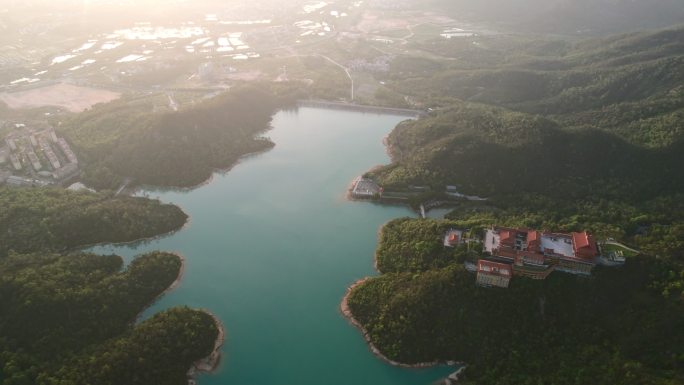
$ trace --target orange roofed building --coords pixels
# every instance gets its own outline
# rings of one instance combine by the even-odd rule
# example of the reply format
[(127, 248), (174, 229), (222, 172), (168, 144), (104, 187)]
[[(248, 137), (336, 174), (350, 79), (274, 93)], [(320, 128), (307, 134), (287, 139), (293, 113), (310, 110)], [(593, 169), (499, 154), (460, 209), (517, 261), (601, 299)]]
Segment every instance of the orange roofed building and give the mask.
[(448, 230), (444, 237), (444, 246), (449, 247), (455, 247), (459, 245), (459, 244), (463, 242), (463, 231), (454, 229), (449, 229), (451, 230)]
[(577, 274), (589, 275), (596, 264), (595, 260), (598, 254), (596, 242), (588, 232), (576, 232), (569, 234), (542, 232), (534, 230), (499, 227), (493, 227), (486, 232), (484, 243), (484, 249), (495, 258), (512, 264), (514, 274), (539, 279), (545, 279), (551, 271), (556, 270)]

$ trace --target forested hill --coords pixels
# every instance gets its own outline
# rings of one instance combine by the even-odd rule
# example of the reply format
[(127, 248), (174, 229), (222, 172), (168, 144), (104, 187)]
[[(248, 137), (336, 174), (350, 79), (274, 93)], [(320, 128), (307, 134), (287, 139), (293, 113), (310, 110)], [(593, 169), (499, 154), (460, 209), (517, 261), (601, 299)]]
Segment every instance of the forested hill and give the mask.
[(92, 243), (129, 241), (158, 235), (181, 228), (188, 218), (178, 207), (145, 198), (115, 197), (107, 193), (76, 192), (52, 188), (0, 189), (0, 339), (0, 385), (55, 385), (126, 384), (152, 385), (187, 384), (187, 369), (210, 353), (218, 334), (218, 326), (209, 313), (185, 308), (176, 308), (162, 312), (134, 327), (135, 318), (178, 279), (182, 268), (182, 258), (171, 253), (153, 252), (136, 258), (125, 268), (121, 257), (72, 252), (72, 248)]
[(97, 188), (115, 188), (125, 178), (130, 177), (138, 184), (188, 187), (199, 184), (209, 178), (215, 169), (226, 169), (233, 165), (242, 155), (270, 148), (273, 144), (267, 139), (256, 137), (268, 129), (272, 114), (280, 107), (291, 105), (296, 101), (296, 90), (292, 88), (275, 89), (264, 86), (244, 86), (186, 107), (182, 107), (179, 111), (153, 112), (154, 104), (148, 99), (124, 99), (99, 106), (78, 115), (64, 124), (61, 130), (74, 145), (77, 151), (85, 160), (86, 166), (83, 178), (89, 184)]
[[(354, 288), (348, 301), (351, 311), (368, 332), (371, 341), (389, 358), (405, 363), (463, 360), (469, 365), (459, 382), (470, 384), (680, 384), (684, 379), (683, 327), (684, 323), (684, 210), (681, 203), (684, 192), (684, 33), (683, 27), (658, 32), (624, 35), (581, 42), (517, 42), (511, 46), (478, 37), (477, 42), (486, 47), (466, 48), (478, 54), (438, 62), (438, 70), (431, 74), (403, 62), (391, 75), (390, 85), (416, 103), (435, 108), (427, 117), (400, 124), (388, 137), (393, 163), (368, 173), (390, 192), (399, 192), (424, 201), (450, 200), (454, 206), (448, 221), (405, 219), (392, 221), (384, 227), (376, 255), (382, 275)], [(641, 255), (628, 257), (625, 265), (618, 268), (597, 267), (590, 278), (554, 273), (541, 282), (515, 276), (507, 290), (477, 287), (461, 263), (483, 257), (477, 243), (448, 250), (441, 246), (445, 230), (454, 227), (482, 237), (482, 229), (494, 224), (563, 231), (591, 231), (599, 240), (614, 238), (640, 249)], [(486, 201), (466, 201), (445, 194), (449, 184), (464, 193), (489, 197)], [(433, 50), (458, 43), (435, 41)]]
[(499, 50), (502, 60), (496, 63), (483, 63), (482, 69), (470, 69), (462, 62), (446, 65), (432, 75), (409, 69), (393, 73), (392, 87), (417, 101), (437, 108), (428, 118), (400, 126), (389, 138), (394, 164), (376, 173), (381, 182), (394, 186), (410, 184), (461, 184), (466, 191), (482, 194), (508, 193), (512, 191), (578, 193), (639, 198), (682, 190), (682, 173), (676, 171), (684, 163), (682, 145), (684, 128), (684, 27), (656, 32), (624, 35), (563, 45), (550, 53), (539, 52), (539, 43), (530, 43), (515, 51)]
[[(482, 229), (493, 222), (514, 226), (524, 226), (535, 218), (501, 210), (493, 212), (458, 210), (447, 220), (404, 218), (391, 221), (382, 228), (376, 253), (378, 270), (383, 274), (367, 280), (353, 289), (347, 302), (353, 315), (365, 328), (372, 343), (391, 359), (405, 363), (463, 361), (468, 365), (458, 383), (488, 385), (555, 384), (561, 385), (598, 383), (608, 385), (636, 384), (671, 385), (684, 382), (684, 285), (684, 273), (675, 261), (650, 255), (632, 256), (619, 268), (596, 267), (589, 278), (554, 271), (545, 281), (514, 276), (508, 289), (486, 288), (475, 285), (475, 275), (463, 267), (464, 261), (474, 262), (482, 256), (479, 243), (462, 244), (450, 249), (443, 246), (444, 233), (451, 228), (469, 229), (467, 237), (482, 236)], [(553, 229), (572, 227), (572, 221), (591, 221), (582, 214), (565, 223), (554, 223), (554, 212), (549, 212), (543, 219)], [(622, 214), (604, 213), (604, 219)]]
[(634, 201), (684, 191), (684, 177), (679, 166), (684, 163), (684, 143), (680, 140), (674, 144), (660, 148), (644, 148), (608, 132), (592, 128), (565, 129), (550, 119), (493, 107), (467, 103), (458, 103), (427, 118), (399, 125), (389, 136), (390, 149), (395, 162), (372, 173), (379, 182), (389, 189), (400, 189), (410, 184), (432, 186), (437, 190), (443, 190), (445, 185), (457, 185), (465, 192), (481, 196), (496, 197), (524, 192), (540, 194), (560, 199), (582, 199), (587, 196)]
[[(452, 63), (440, 65), (437, 71), (425, 73), (411, 66), (398, 64), (392, 76), (391, 85), (398, 91), (428, 106), (445, 107), (456, 101), (468, 101), (494, 105), (521, 112), (544, 115), (558, 121), (564, 126), (594, 127), (615, 133), (637, 144), (655, 147), (673, 143), (684, 133), (681, 123), (684, 110), (684, 26), (656, 32), (640, 33), (584, 41), (572, 44), (560, 41), (533, 42), (517, 42), (511, 38), (503, 38), (504, 42), (483, 40), (482, 47), (470, 48)], [(433, 49), (448, 52), (451, 42), (435, 41)], [(506, 39), (512, 40), (510, 48), (505, 47)]]
[(114, 197), (106, 193), (75, 192), (54, 188), (28, 188), (24, 189), (0, 188), (0, 259), (11, 250), (20, 253), (40, 251), (58, 251), (101, 242), (126, 242), (159, 235), (181, 228), (187, 220), (187, 216), (179, 207), (149, 199), (124, 196)]
[(187, 385), (186, 372), (196, 360), (207, 356), (211, 351), (218, 334), (217, 326), (209, 314), (185, 308), (176, 308), (162, 312), (134, 327), (131, 326), (139, 313), (176, 280), (181, 268), (181, 261), (177, 255), (154, 252), (135, 259), (124, 271), (121, 257), (84, 254), (62, 256), (50, 254), (13, 254), (0, 260), (0, 340), (0, 384), (7, 385), (35, 384), (40, 385), (68, 384), (73, 385), (99, 384), (158, 385)]

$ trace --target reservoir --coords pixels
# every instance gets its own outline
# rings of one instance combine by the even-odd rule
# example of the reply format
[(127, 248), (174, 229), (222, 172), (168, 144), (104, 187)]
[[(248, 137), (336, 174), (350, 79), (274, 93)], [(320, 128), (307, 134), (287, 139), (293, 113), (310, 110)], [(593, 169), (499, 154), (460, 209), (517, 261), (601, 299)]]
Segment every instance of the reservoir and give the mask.
[(372, 267), (378, 228), (390, 219), (416, 215), (406, 208), (347, 201), (344, 196), (351, 181), (373, 166), (390, 162), (381, 139), (406, 117), (304, 107), (294, 111), (281, 111), (274, 116), (271, 130), (266, 133), (276, 145), (273, 149), (244, 159), (227, 173), (216, 173), (211, 181), (192, 190), (176, 191), (145, 191), (141, 193), (179, 205), (190, 217), (189, 225), (172, 235), (134, 245), (108, 245), (93, 249), (96, 253), (122, 255), (127, 259), (150, 250), (174, 251), (185, 255), (186, 267), (182, 284), (145, 312), (147, 316), (169, 307), (181, 305), (208, 309), (221, 319), (227, 332), (221, 365), (216, 373), (200, 376), (199, 385), (428, 385), (451, 373), (447, 367), (416, 370), (392, 367), (375, 357), (369, 350), (359, 331), (349, 324), (339, 312), (339, 305), (348, 285), (363, 277), (377, 274)]

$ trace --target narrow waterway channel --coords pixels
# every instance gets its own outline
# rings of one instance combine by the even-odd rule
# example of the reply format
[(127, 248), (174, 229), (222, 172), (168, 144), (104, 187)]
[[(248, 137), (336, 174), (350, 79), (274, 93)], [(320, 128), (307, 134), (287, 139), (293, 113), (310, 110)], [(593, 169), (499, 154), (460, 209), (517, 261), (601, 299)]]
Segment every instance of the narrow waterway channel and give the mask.
[(342, 317), (338, 309), (347, 286), (362, 277), (375, 274), (372, 261), (379, 226), (392, 218), (416, 215), (406, 208), (377, 205), (369, 202), (348, 202), (344, 194), (351, 180), (373, 166), (389, 162), (381, 140), (399, 122), (407, 118), (401, 116), (301, 107), (298, 111), (281, 111), (274, 116), (272, 130), (266, 133), (276, 144), (275, 149), (245, 159), (225, 174), (216, 174), (210, 182), (190, 191), (147, 191), (143, 193), (179, 205), (192, 217), (187, 227), (171, 236), (135, 245), (96, 247), (95, 252), (120, 254), (130, 260), (134, 255), (156, 249), (180, 252), (187, 259), (183, 283), (147, 311), (146, 316), (177, 304), (209, 309), (221, 319), (227, 330), (227, 339), (223, 349), (223, 361), (217, 373), (200, 376), (200, 385), (350, 385), (428, 385), (451, 372), (446, 367), (416, 370), (391, 367), (372, 355), (359, 332)]

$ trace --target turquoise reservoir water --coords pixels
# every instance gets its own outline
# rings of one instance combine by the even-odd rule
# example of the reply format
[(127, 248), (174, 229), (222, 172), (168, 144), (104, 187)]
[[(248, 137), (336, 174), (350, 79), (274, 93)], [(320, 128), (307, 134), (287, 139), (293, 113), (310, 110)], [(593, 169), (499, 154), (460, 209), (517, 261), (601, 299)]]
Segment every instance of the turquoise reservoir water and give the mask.
[(372, 260), (379, 226), (392, 218), (415, 215), (406, 208), (382, 206), (366, 202), (348, 202), (344, 194), (351, 180), (371, 167), (389, 162), (381, 141), (403, 117), (301, 107), (298, 111), (282, 111), (275, 115), (268, 136), (277, 144), (273, 150), (245, 159), (226, 174), (218, 174), (208, 183), (190, 191), (145, 192), (151, 196), (180, 205), (191, 217), (189, 225), (171, 236), (137, 245), (96, 247), (97, 253), (116, 253), (129, 259), (137, 254), (156, 249), (179, 252), (186, 257), (186, 271), (181, 285), (147, 311), (146, 316), (171, 306), (182, 305), (208, 309), (220, 317), (227, 331), (222, 364), (217, 372), (200, 378), (200, 385), (364, 385), (427, 385), (447, 375), (449, 368), (406, 369), (389, 366), (372, 355), (360, 333), (340, 315), (339, 304), (347, 287), (359, 278), (374, 274)]

